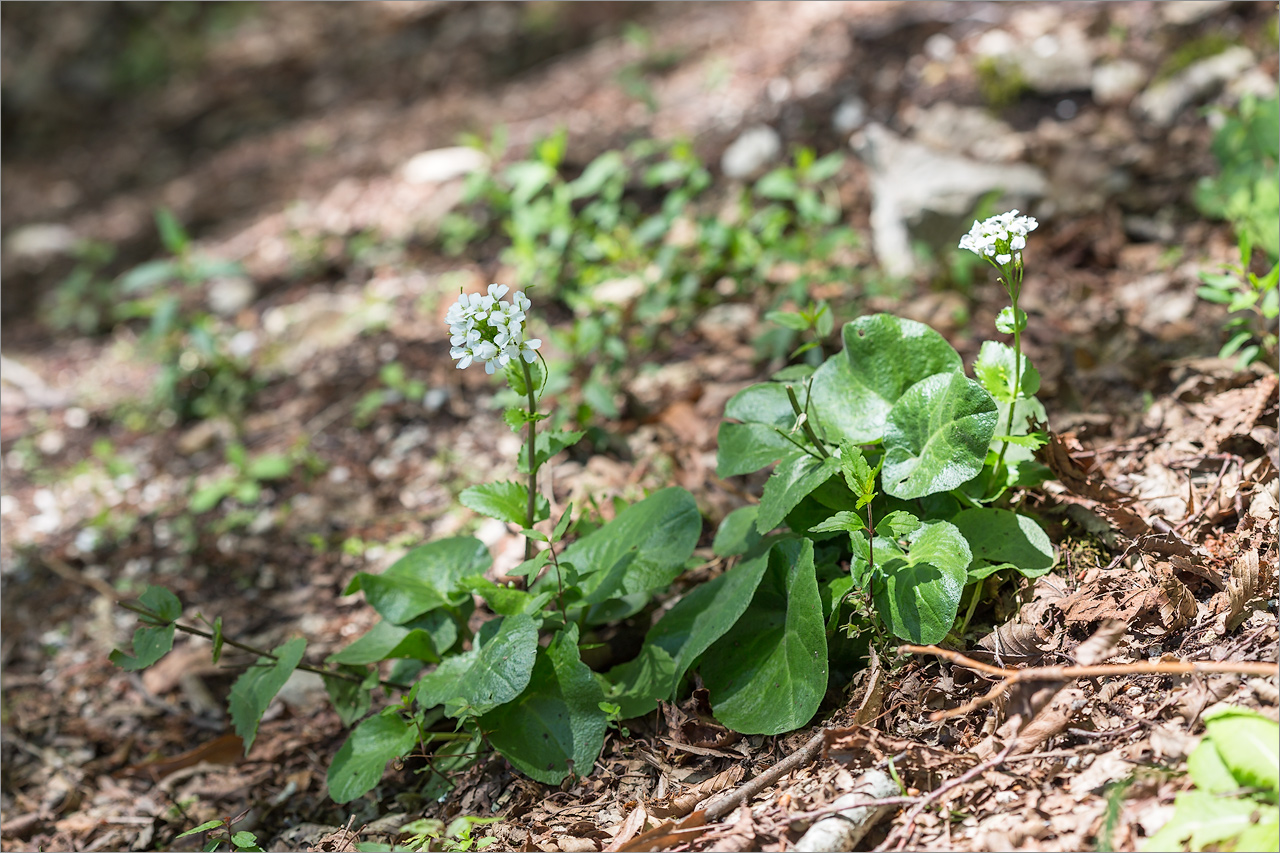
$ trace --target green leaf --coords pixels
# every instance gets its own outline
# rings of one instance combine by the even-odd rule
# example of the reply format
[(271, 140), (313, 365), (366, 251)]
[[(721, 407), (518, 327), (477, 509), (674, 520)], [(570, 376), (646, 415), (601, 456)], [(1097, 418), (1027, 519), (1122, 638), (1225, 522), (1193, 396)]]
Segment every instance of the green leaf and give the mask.
[(698, 657), (731, 628), (748, 607), (767, 568), (772, 547), (766, 547), (749, 554), (739, 563), (711, 581), (697, 586), (677, 602), (647, 633), (645, 644), (661, 647), (675, 660), (672, 689)]
[(1033, 397), (1040, 388), (1040, 376), (1024, 354), (1020, 358), (1021, 363), (1017, 395), (1014, 388), (1014, 369), (1019, 360), (1013, 347), (994, 341), (984, 341), (973, 368), (975, 376), (996, 401), (1008, 403), (1016, 399)]
[(1261, 788), (1272, 802), (1276, 802), (1280, 789), (1280, 725), (1256, 712), (1243, 708), (1222, 708), (1207, 712), (1204, 717), (1208, 735), (1224, 763), (1241, 786)]
[[(1265, 822), (1268, 826), (1267, 845), (1276, 845), (1276, 827), (1280, 827), (1280, 820), (1274, 816), (1274, 810), (1267, 809), (1264, 817), (1256, 802), (1246, 799), (1223, 798), (1204, 791), (1188, 791), (1175, 796), (1175, 811), (1168, 823), (1143, 843), (1142, 850), (1151, 853), (1189, 849), (1198, 851), (1230, 840), (1254, 828), (1256, 819), (1258, 828)], [(1267, 847), (1250, 847), (1238, 849), (1263, 850)], [(1269, 846), (1274, 851), (1278, 846)]]
[(575, 623), (556, 635), (534, 665), (528, 688), (518, 700), (495, 709), (479, 719), (479, 725), (488, 735), (490, 742), (519, 770), (535, 780), (547, 784), (557, 784), (571, 773), (590, 775), (603, 744), (608, 720), (598, 705), (606, 698), (589, 667), (581, 662), (578, 649), (578, 629)]
[[(724, 416), (728, 419), (740, 420), (746, 423), (764, 424), (789, 430), (794, 424), (796, 416), (787, 394), (785, 385), (777, 383), (760, 383), (745, 388), (730, 399), (726, 405)], [(796, 392), (802, 408), (805, 401), (802, 393)]]
[[(528, 490), (525, 484), (508, 481), (501, 481), (470, 487), (460, 494), (459, 499), (462, 504), (475, 512), (523, 527), (529, 526), (528, 509)], [(537, 499), (534, 522), (545, 519), (549, 513), (549, 505), (545, 497), (538, 495)]]
[(868, 464), (860, 448), (846, 441), (840, 445), (840, 465), (845, 481), (849, 488), (858, 499), (857, 508), (862, 509), (874, 499), (876, 493), (875, 486), (875, 478), (878, 468), (874, 469)]
[(982, 569), (985, 564), (1010, 564), (1025, 576), (1034, 577), (1043, 574), (1052, 568), (1056, 556), (1048, 536), (1033, 518), (1004, 509), (984, 508), (972, 508), (960, 512), (952, 518), (952, 523), (959, 529), (971, 548), (973, 559), (969, 567), (970, 579), (976, 579), (972, 572)]
[(121, 275), (119, 282), (120, 292), (124, 294), (134, 294), (152, 290), (162, 284), (167, 283), (177, 277), (179, 273), (179, 267), (177, 263), (171, 260), (152, 260), (139, 265)]
[(819, 459), (807, 454), (786, 460), (777, 466), (773, 474), (766, 483), (763, 491), (757, 519), (757, 530), (763, 534), (778, 526), (786, 515), (799, 504), (801, 500), (829, 479), (839, 471), (840, 462), (832, 457)]
[(910, 512), (900, 510), (896, 510), (887, 514), (876, 523), (877, 531), (894, 539), (906, 538), (920, 528), (921, 524), (920, 520)]
[(459, 598), (453, 591), (458, 581), (464, 576), (484, 573), (491, 564), (491, 558), (483, 543), (472, 537), (455, 537), (429, 543), (412, 550), (381, 574), (358, 573), (346, 589), (346, 595), (363, 590), (370, 605), (389, 622), (402, 624), (438, 607), (462, 605), (468, 597), (464, 593)]
[[(565, 449), (574, 445), (585, 435), (585, 431), (566, 431), (544, 430), (536, 434), (535, 462), (537, 466), (541, 466), (549, 459)], [(529, 474), (528, 457), (528, 448), (527, 443), (522, 447), (517, 460), (517, 467), (520, 473)], [(523, 518), (515, 523), (524, 523)]]
[(165, 207), (160, 207), (155, 210), (154, 217), (158, 232), (162, 243), (169, 252), (175, 255), (182, 255), (188, 250), (190, 239), (172, 211)]
[(232, 686), (228, 700), (228, 707), (236, 733), (244, 740), (246, 756), (255, 740), (259, 722), (269, 703), (284, 685), (301, 661), (306, 645), (305, 638), (294, 638), (272, 650), (275, 660), (261, 655), (254, 665), (240, 676)]
[(646, 643), (636, 658), (609, 670), (603, 677), (606, 701), (616, 704), (619, 708), (619, 719), (627, 719), (642, 716), (657, 708), (659, 700), (668, 698), (675, 689), (676, 662), (666, 650), (655, 644)]
[(292, 462), (285, 456), (278, 454), (267, 454), (253, 458), (246, 470), (246, 475), (256, 480), (266, 481), (284, 479), (291, 475), (294, 467)]
[(524, 590), (497, 584), (482, 576), (473, 576), (465, 579), (463, 586), (467, 591), (484, 599), (492, 611), (500, 615), (511, 616), (522, 613), (535, 614), (553, 596), (549, 590), (536, 596)]
[(1234, 792), (1240, 788), (1241, 784), (1233, 775), (1223, 760), (1211, 737), (1204, 737), (1187, 758), (1187, 770), (1197, 788), (1211, 793), (1222, 794)]
[(383, 620), (378, 622), (365, 634), (340, 651), (329, 656), (326, 660), (331, 663), (354, 665), (368, 664), (390, 659), (409, 658), (433, 663), (439, 661), (441, 656), (457, 640), (457, 625), (451, 617), (442, 611), (431, 611), (402, 626)]
[(381, 780), (387, 762), (409, 753), (417, 741), (417, 733), (393, 707), (378, 715), (364, 720), (351, 734), (336, 754), (327, 774), (327, 782), (331, 799), (340, 804), (348, 802), (370, 791)]
[(109, 659), (112, 663), (128, 672), (138, 671), (154, 664), (172, 649), (175, 627), (173, 623), (162, 626), (144, 626), (136, 629), (132, 641), (133, 654), (130, 655), (117, 649), (110, 652)]
[(538, 620), (526, 613), (503, 617), (495, 634), (477, 650), (448, 658), (433, 671), (422, 678), (415, 687), (415, 697), (423, 708), (444, 704), (449, 716), (480, 716), (514, 699), (524, 691), (529, 682), (538, 648)]
[(769, 550), (768, 568), (746, 613), (707, 652), (700, 667), (717, 719), (730, 729), (749, 734), (777, 734), (804, 726), (815, 714), (827, 688), (828, 672), (825, 620), (815, 575), (812, 541), (803, 539), (780, 541)]
[(215, 819), (203, 823), (176, 836), (175, 840), (196, 834), (222, 828), (224, 825), (222, 820)]
[[(561, 554), (560, 561), (572, 564), (584, 580), (591, 575), (611, 569), (630, 551), (635, 550), (635, 557), (628, 568), (623, 586), (626, 593), (644, 593), (668, 586), (682, 570), (697, 543), (702, 527), (701, 515), (691, 494), (678, 486), (660, 490), (624, 510), (612, 521), (573, 543)], [(554, 579), (549, 572), (535, 587), (534, 592), (554, 587)], [(590, 588), (584, 583), (584, 592)]]
[(372, 691), (377, 685), (377, 675), (366, 667), (343, 666), (339, 669), (348, 674), (364, 677), (364, 683), (358, 683), (345, 679), (328, 677), (323, 680), (330, 699), (344, 726), (351, 726), (367, 714), (371, 705)]
[(862, 316), (843, 327), (844, 351), (829, 358), (814, 374), (812, 389), (812, 413), (830, 437), (856, 444), (876, 443), (883, 437), (890, 410), (906, 390), (925, 378), (940, 373), (959, 373), (963, 370), (960, 357), (941, 335), (924, 324), (886, 314)]
[(941, 641), (953, 626), (966, 579), (966, 568), (973, 557), (964, 537), (954, 525), (943, 521), (925, 522), (915, 535), (906, 558), (894, 557), (878, 563), (883, 577), (875, 579), (874, 594), (876, 609), (893, 633), (900, 638), (916, 644), (933, 644)]
[(723, 519), (717, 531), (712, 546), (713, 553), (722, 557), (747, 553), (759, 543), (760, 537), (755, 527), (759, 506), (749, 505), (737, 508)]
[(764, 319), (778, 324), (786, 328), (798, 331), (803, 331), (809, 328), (811, 324), (807, 319), (796, 313), (779, 311), (770, 311), (765, 314)]
[(866, 526), (861, 517), (855, 512), (847, 511), (840, 511), (819, 524), (809, 528), (809, 532), (816, 533), (839, 532), (843, 531), (854, 532), (866, 529)]
[(1020, 308), (1017, 312), (1016, 322), (1013, 306), (1005, 306), (998, 315), (995, 322), (996, 329), (1003, 334), (1013, 334), (1016, 325), (1018, 332), (1024, 331), (1027, 326), (1028, 317)]
[(907, 500), (953, 489), (974, 477), (981, 471), (996, 424), (997, 408), (994, 400), (978, 383), (958, 373), (934, 374), (914, 385), (892, 406), (884, 434), (885, 454), (882, 475), (885, 493)]
[(718, 434), (717, 465), (717, 476), (722, 478), (754, 472), (780, 460), (792, 460), (805, 453), (794, 442), (785, 437), (774, 427), (758, 423), (726, 423), (720, 423)]
[(202, 514), (215, 508), (236, 486), (235, 478), (221, 478), (199, 488), (192, 496), (188, 502), (188, 508), (191, 513)]

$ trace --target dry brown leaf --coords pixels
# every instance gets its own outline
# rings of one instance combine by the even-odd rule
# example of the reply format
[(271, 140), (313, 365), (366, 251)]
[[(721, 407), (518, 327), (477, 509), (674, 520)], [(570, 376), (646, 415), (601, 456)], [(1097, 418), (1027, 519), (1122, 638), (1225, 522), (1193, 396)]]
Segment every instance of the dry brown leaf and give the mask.
[(720, 791), (735, 785), (743, 778), (745, 771), (741, 765), (735, 765), (713, 777), (675, 794), (655, 799), (647, 805), (648, 812), (658, 818), (680, 817), (690, 814), (699, 802)]
[(1241, 624), (1247, 616), (1246, 611), (1247, 605), (1256, 598), (1259, 587), (1259, 555), (1257, 550), (1249, 550), (1240, 555), (1232, 565), (1231, 573), (1227, 586), (1227, 610), (1219, 619), (1227, 631), (1233, 630)]
[(648, 818), (647, 812), (644, 804), (640, 801), (617, 829), (612, 841), (605, 849), (609, 851), (618, 851), (642, 830)]
[(1118, 620), (1108, 620), (1100, 624), (1093, 634), (1079, 645), (1074, 651), (1073, 655), (1078, 665), (1087, 666), (1103, 663), (1115, 654), (1116, 649), (1128, 629), (1128, 624)]
[(1030, 663), (1044, 658), (1045, 649), (1041, 644), (1048, 638), (1049, 632), (1038, 625), (1014, 621), (1000, 626), (994, 631), (978, 640), (977, 646), (990, 652), (1004, 664), (1017, 663)]
[(1189, 624), (1195, 618), (1197, 609), (1196, 600), (1187, 587), (1170, 572), (1160, 579), (1156, 599), (1161, 626), (1170, 632), (1179, 630)]

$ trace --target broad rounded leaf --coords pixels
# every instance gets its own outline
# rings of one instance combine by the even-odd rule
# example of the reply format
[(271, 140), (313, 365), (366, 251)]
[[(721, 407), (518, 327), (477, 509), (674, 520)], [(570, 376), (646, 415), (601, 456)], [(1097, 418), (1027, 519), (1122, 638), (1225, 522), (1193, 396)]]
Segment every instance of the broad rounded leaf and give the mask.
[(1241, 786), (1261, 788), (1274, 803), (1280, 791), (1280, 725), (1256, 712), (1242, 708), (1223, 708), (1208, 712), (1204, 716), (1208, 735), (1224, 763)]
[(954, 623), (967, 576), (966, 569), (972, 558), (967, 542), (955, 526), (947, 522), (927, 522), (913, 535), (907, 558), (893, 557), (883, 562), (874, 583), (874, 597), (877, 611), (894, 634), (916, 644), (934, 644), (944, 639)]
[(811, 392), (811, 414), (830, 440), (843, 440), (858, 444), (875, 443), (883, 437), (890, 410), (906, 390), (924, 378), (939, 373), (959, 373), (963, 370), (960, 356), (943, 337), (925, 324), (884, 314), (863, 316), (845, 325), (843, 331), (844, 351), (828, 359), (814, 374)]
[(432, 672), (422, 678), (415, 688), (415, 697), (424, 708), (444, 704), (450, 716), (479, 716), (518, 697), (529, 683), (538, 647), (538, 621), (527, 614), (504, 617), (495, 635), (480, 647), (465, 654), (448, 657)]
[[(796, 416), (786, 391), (785, 385), (780, 383), (759, 383), (745, 388), (730, 399), (726, 405), (724, 417), (749, 423), (756, 423), (788, 429), (794, 424)], [(803, 387), (798, 386), (794, 389), (802, 408), (804, 404)]]
[(594, 674), (579, 658), (577, 625), (569, 624), (537, 658), (528, 687), (517, 700), (493, 710), (477, 721), (493, 745), (519, 770), (535, 780), (548, 784), (557, 784), (571, 773), (590, 774), (602, 748), (608, 720), (599, 706), (606, 697)]
[(816, 581), (812, 541), (805, 539), (780, 541), (768, 551), (768, 568), (748, 609), (729, 631), (704, 654), (701, 670), (717, 719), (728, 728), (747, 734), (776, 734), (804, 726), (815, 714), (828, 686), (828, 663), (824, 611)]
[(808, 455), (802, 455), (779, 464), (765, 485), (762, 495), (757, 518), (757, 530), (763, 534), (778, 526), (786, 516), (793, 509), (808, 495), (828, 480), (840, 470), (839, 461), (833, 457), (819, 458)]
[(761, 540), (756, 528), (756, 521), (758, 513), (758, 505), (748, 505), (736, 509), (723, 519), (716, 532), (712, 546), (713, 553), (721, 557), (744, 554), (751, 550)]
[(958, 373), (941, 373), (930, 376), (914, 385), (901, 396), (890, 411), (884, 435), (885, 452), (882, 480), (886, 494), (906, 500), (951, 490), (971, 479), (981, 471), (997, 421), (997, 408), (994, 400), (979, 384)]
[(387, 762), (406, 754), (417, 742), (417, 732), (398, 713), (386, 712), (360, 722), (337, 752), (327, 774), (327, 780), (330, 797), (339, 804), (348, 802), (371, 790), (381, 778)]
[(772, 426), (756, 423), (733, 423), (725, 422), (720, 425), (718, 433), (717, 464), (717, 476), (723, 478), (757, 471), (781, 459), (793, 459), (805, 453), (795, 443), (785, 438)]
[(971, 573), (981, 569), (987, 564), (1011, 564), (1020, 572), (1028, 576), (1038, 576), (1053, 567), (1055, 552), (1047, 534), (1031, 517), (1003, 509), (987, 508), (970, 508), (959, 513), (951, 519), (968, 542), (973, 554), (973, 561), (969, 568)]
[(676, 661), (672, 684), (673, 688), (696, 659), (731, 628), (748, 607), (767, 568), (771, 547), (750, 553), (745, 559), (716, 578), (695, 588), (678, 601), (647, 633), (645, 644), (659, 646)]
[(358, 573), (346, 589), (346, 595), (363, 590), (371, 606), (390, 623), (402, 624), (438, 607), (463, 605), (470, 595), (455, 593), (455, 586), (465, 576), (483, 573), (491, 565), (491, 558), (483, 543), (472, 537), (454, 537), (433, 542), (412, 550), (381, 574)]
[[(560, 562), (572, 564), (578, 571), (584, 593), (588, 593), (597, 585), (586, 580), (591, 574), (610, 571), (630, 551), (636, 551), (622, 581), (621, 589), (628, 594), (642, 593), (667, 586), (683, 569), (701, 533), (702, 523), (701, 515), (691, 494), (678, 486), (658, 491), (621, 512), (614, 520), (572, 544), (560, 555)], [(555, 586), (551, 572), (534, 586), (535, 593)]]

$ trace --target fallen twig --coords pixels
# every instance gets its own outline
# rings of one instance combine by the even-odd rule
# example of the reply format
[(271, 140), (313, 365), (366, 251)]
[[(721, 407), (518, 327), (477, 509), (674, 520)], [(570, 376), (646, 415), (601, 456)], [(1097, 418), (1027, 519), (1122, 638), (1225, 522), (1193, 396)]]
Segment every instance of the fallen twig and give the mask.
[(904, 654), (932, 654), (968, 668), (1002, 679), (987, 694), (953, 709), (935, 712), (930, 716), (931, 722), (965, 714), (991, 703), (1014, 684), (1022, 682), (1136, 674), (1162, 674), (1179, 675), (1203, 673), (1230, 673), (1267, 676), (1280, 673), (1280, 665), (1261, 662), (1221, 662), (1147, 661), (1124, 664), (1105, 664), (1066, 666), (1060, 665), (1010, 669), (982, 663), (957, 652), (933, 646), (902, 645), (897, 651)]
[(775, 764), (735, 790), (719, 796), (704, 808), (707, 822), (717, 820), (729, 814), (741, 804), (792, 770), (814, 761), (821, 753), (826, 737), (826, 729), (819, 731), (798, 750)]

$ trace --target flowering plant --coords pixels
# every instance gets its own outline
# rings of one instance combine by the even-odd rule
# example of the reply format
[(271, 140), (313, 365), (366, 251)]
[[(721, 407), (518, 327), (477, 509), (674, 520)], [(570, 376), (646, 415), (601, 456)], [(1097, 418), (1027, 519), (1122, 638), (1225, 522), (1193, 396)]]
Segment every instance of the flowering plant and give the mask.
[(509, 288), (495, 283), (489, 285), (487, 294), (460, 294), (458, 300), (450, 308), (446, 317), (451, 337), (451, 357), (458, 361), (457, 368), (464, 369), (475, 362), (484, 363), (487, 373), (493, 374), (498, 367), (505, 367), (517, 357), (527, 363), (534, 363), (541, 344), (541, 339), (526, 339), (524, 328), (526, 313), (531, 306), (529, 298), (521, 291), (515, 292), (510, 303), (502, 301)]

